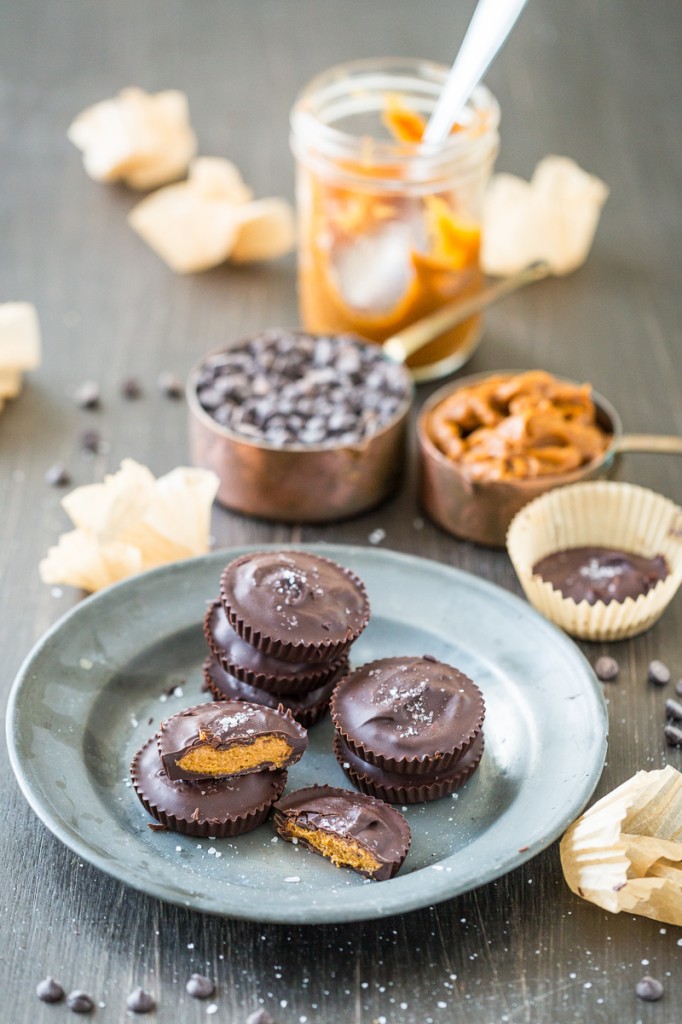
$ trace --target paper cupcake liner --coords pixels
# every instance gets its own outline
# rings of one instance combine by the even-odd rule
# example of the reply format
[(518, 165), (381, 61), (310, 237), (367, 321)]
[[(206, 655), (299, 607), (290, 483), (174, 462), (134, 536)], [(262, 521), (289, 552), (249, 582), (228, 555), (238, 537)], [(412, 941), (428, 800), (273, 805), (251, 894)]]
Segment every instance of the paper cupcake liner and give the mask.
[(453, 770), (444, 777), (440, 776), (431, 780), (420, 777), (411, 784), (405, 776), (390, 772), (385, 772), (373, 765), (365, 764), (347, 748), (339, 734), (334, 735), (334, 752), (338, 762), (351, 782), (364, 793), (391, 803), (406, 805), (433, 801), (450, 795), (461, 787), (472, 775), (481, 761), (484, 749), (484, 736), (481, 731)]
[(296, 671), (289, 671), (293, 663), (267, 655), (239, 637), (241, 643), (251, 648), (253, 655), (249, 652), (249, 656), (259, 667), (252, 668), (237, 661), (221, 646), (215, 636), (215, 616), (225, 612), (219, 599), (210, 604), (204, 616), (203, 625), (204, 635), (211, 652), (228, 674), (254, 687), (275, 694), (294, 696), (303, 695), (317, 688), (338, 674), (339, 669), (348, 662), (346, 656), (312, 665), (305, 665)]
[[(315, 559), (339, 570), (351, 583), (361, 597), (364, 608), (364, 614), (360, 623), (354, 628), (347, 626), (346, 636), (339, 640), (323, 640), (316, 642), (306, 642), (300, 639), (290, 641), (268, 634), (263, 628), (259, 629), (242, 617), (232, 605), (225, 586), (225, 577), (228, 567), (223, 572), (220, 582), (220, 598), (229, 621), (231, 625), (240, 637), (265, 654), (289, 662), (304, 662), (312, 665), (337, 660), (346, 655), (351, 645), (360, 635), (369, 623), (370, 605), (364, 584), (353, 571), (332, 560), (315, 554)], [(249, 557), (254, 558), (270, 552), (253, 552)], [(292, 549), (292, 554), (296, 554), (298, 549)]]
[(413, 778), (417, 776), (430, 776), (447, 771), (455, 765), (468, 749), (481, 731), (485, 715), (485, 704), (483, 696), (476, 684), (468, 680), (477, 692), (478, 706), (478, 716), (470, 729), (460, 734), (457, 742), (453, 739), (450, 747), (435, 754), (426, 754), (396, 758), (369, 746), (357, 737), (347, 732), (341, 724), (337, 703), (342, 697), (345, 682), (357, 674), (363, 673), (389, 659), (379, 659), (360, 666), (347, 676), (340, 680), (334, 689), (330, 704), (330, 712), (336, 733), (342, 738), (348, 748), (363, 761), (389, 772), (393, 772)]
[[(632, 484), (601, 481), (570, 485), (549, 492), (529, 503), (513, 519), (507, 535), (507, 550), (528, 600), (537, 610), (572, 636), (590, 641), (614, 641), (634, 636), (645, 631), (660, 617), (682, 582), (682, 509), (670, 500), (650, 490)], [(670, 570), (669, 575), (641, 597), (591, 605), (568, 598), (532, 572), (532, 567), (546, 555), (568, 548), (586, 545), (620, 549), (648, 557), (663, 554)]]
[[(273, 804), (283, 792), (287, 779), (287, 771), (261, 773), (267, 775), (272, 787), (267, 798), (238, 813), (223, 812), (218, 816), (203, 815), (201, 789), (206, 787), (205, 783), (195, 782), (168, 782), (164, 800), (154, 799), (149, 795), (149, 771), (163, 770), (154, 736), (147, 741), (134, 757), (130, 770), (132, 783), (139, 800), (150, 815), (170, 830), (191, 836), (223, 838), (241, 835), (250, 832), (266, 820)], [(199, 812), (198, 816), (183, 814), (180, 807), (176, 806), (187, 793), (186, 787), (192, 787), (193, 801)], [(249, 776), (238, 779), (211, 780), (213, 790), (221, 784), (227, 791)]]
[(635, 914), (678, 926), (682, 925), (682, 775), (672, 765), (660, 770), (640, 771), (601, 799), (571, 825), (561, 840), (560, 855), (565, 880), (573, 892), (609, 912)]
[[(265, 690), (257, 688), (234, 677), (225, 671), (222, 665), (212, 656), (203, 661), (203, 673), (206, 687), (217, 700), (242, 700), (275, 708), (281, 704), (289, 711), (300, 725), (307, 729), (318, 722), (327, 712), (331, 695), (336, 684), (337, 676), (309, 693), (296, 697), (273, 694)], [(343, 667), (338, 674), (339, 679), (343, 671)], [(347, 661), (344, 665), (347, 671)]]

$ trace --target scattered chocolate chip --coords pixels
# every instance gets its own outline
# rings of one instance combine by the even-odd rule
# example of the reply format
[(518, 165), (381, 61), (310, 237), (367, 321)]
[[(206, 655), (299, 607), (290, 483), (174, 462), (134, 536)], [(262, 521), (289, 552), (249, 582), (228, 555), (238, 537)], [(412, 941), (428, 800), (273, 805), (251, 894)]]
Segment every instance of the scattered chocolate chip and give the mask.
[(608, 656), (601, 656), (596, 661), (594, 667), (597, 678), (601, 681), (605, 682), (612, 681), (617, 677), (619, 670), (619, 665), (615, 658)]
[(197, 999), (205, 999), (209, 997), (214, 993), (215, 987), (213, 982), (208, 978), (197, 973), (193, 973), (186, 985), (186, 989), (189, 995)]
[(81, 447), (84, 451), (96, 453), (100, 450), (101, 442), (101, 436), (99, 432), (92, 429), (90, 429), (83, 432), (80, 439)]
[(664, 995), (664, 987), (660, 981), (650, 976), (644, 976), (637, 984), (635, 990), (638, 997), (643, 1000), (648, 1001), (658, 1001)]
[(121, 395), (127, 400), (136, 400), (143, 396), (143, 390), (138, 380), (132, 377), (124, 380), (121, 385)]
[(38, 984), (36, 988), (36, 993), (39, 999), (45, 1002), (52, 1003), (60, 1001), (64, 996), (64, 989), (51, 977), (47, 977)]
[(139, 986), (131, 992), (126, 1001), (126, 1005), (127, 1009), (134, 1013), (141, 1014), (147, 1013), (155, 1009), (156, 1003), (152, 995)]
[(649, 663), (647, 677), (652, 684), (659, 686), (665, 686), (670, 682), (671, 674), (670, 669), (661, 660), (653, 660)]
[(64, 463), (55, 463), (45, 472), (44, 479), (47, 484), (57, 487), (68, 486), (71, 482), (71, 476)]
[(679, 679), (675, 685), (675, 690), (677, 694), (677, 695), (682, 697), (682, 678), (680, 679)]
[(664, 727), (664, 733), (668, 746), (682, 746), (682, 729), (672, 724), (669, 724)]
[(158, 385), (161, 392), (167, 397), (173, 399), (178, 399), (182, 397), (184, 389), (182, 382), (177, 376), (169, 372), (162, 372), (158, 378)]
[(88, 380), (81, 383), (74, 393), (74, 400), (79, 407), (86, 409), (94, 409), (99, 407), (101, 397), (100, 386), (94, 381)]
[(677, 720), (682, 720), (682, 703), (673, 699), (667, 699), (665, 703), (665, 707), (666, 717)]
[(206, 357), (193, 382), (199, 404), (219, 424), (241, 436), (279, 448), (295, 445), (354, 445), (375, 434), (393, 419), (409, 397), (409, 381), (403, 367), (386, 358), (378, 346), (365, 345), (350, 335), (321, 336), (273, 328), (233, 349)]
[(92, 1011), (94, 1007), (94, 1003), (91, 997), (86, 993), (80, 990), (76, 990), (68, 994), (66, 1002), (69, 1009), (76, 1013), (88, 1013)]
[(263, 1009), (259, 1009), (250, 1014), (246, 1021), (246, 1024), (275, 1024), (274, 1019)]
[(168, 831), (169, 827), (162, 823), (147, 823), (147, 828), (155, 832), (159, 832)]

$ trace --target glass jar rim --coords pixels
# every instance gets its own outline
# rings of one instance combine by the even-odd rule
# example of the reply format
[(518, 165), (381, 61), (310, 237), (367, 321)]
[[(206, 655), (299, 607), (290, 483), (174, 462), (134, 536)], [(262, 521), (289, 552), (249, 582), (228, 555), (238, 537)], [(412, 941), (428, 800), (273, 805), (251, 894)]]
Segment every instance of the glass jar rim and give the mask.
[[(291, 111), (292, 148), (298, 156), (299, 144), (315, 143), (326, 156), (336, 159), (361, 156), (367, 160), (370, 147), (372, 161), (409, 162), (418, 157), (433, 168), (473, 156), (472, 150), (484, 148), (486, 156), (490, 145), (496, 145), (500, 113), (499, 103), (485, 85), (477, 85), (465, 108), (468, 115), (463, 128), (435, 146), (427, 146), (421, 143), (375, 138), (366, 134), (354, 134), (339, 128), (325, 118), (325, 111), (331, 106), (332, 115), (341, 101), (341, 110), (348, 111), (342, 100), (359, 105), (363, 97), (381, 96), (400, 91), (399, 83), (425, 86), (419, 95), (426, 105), (426, 113), (435, 103), (449, 70), (444, 64), (418, 58), (396, 58), (386, 57), (349, 61), (329, 68), (309, 81), (298, 94)], [(381, 107), (371, 104), (365, 109), (377, 112)], [(382, 82), (382, 76), (396, 85), (392, 88)]]

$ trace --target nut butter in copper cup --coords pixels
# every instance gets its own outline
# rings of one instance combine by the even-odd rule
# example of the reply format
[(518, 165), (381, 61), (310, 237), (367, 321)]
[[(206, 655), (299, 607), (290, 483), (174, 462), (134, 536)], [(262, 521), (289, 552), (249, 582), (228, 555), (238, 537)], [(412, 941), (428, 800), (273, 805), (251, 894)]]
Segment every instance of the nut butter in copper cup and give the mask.
[[(338, 520), (358, 514), (378, 505), (394, 491), (402, 477), (406, 458), (407, 421), (414, 389), (408, 371), (385, 356), (377, 346), (350, 335), (315, 336), (299, 331), (271, 331), (234, 346), (207, 354), (191, 372), (187, 384), (190, 446), (193, 464), (214, 471), (220, 480), (217, 501), (236, 512), (269, 520), (312, 523)], [(220, 422), (203, 407), (199, 395), (208, 365), (265, 337), (275, 338), (279, 334), (295, 339), (309, 339), (312, 344), (321, 340), (332, 353), (330, 364), (320, 361), (315, 368), (333, 386), (369, 406), (375, 401), (366, 371), (378, 366), (380, 372), (386, 368), (402, 393), (394, 395), (394, 409), (369, 435), (349, 441), (349, 433), (329, 434), (321, 440), (311, 441), (278, 438), (276, 443), (263, 436), (251, 436)], [(353, 386), (354, 378), (336, 368), (334, 357), (338, 347), (351, 345), (367, 363), (357, 372), (364, 378)], [(290, 403), (273, 393), (276, 414), (281, 419)], [(254, 381), (246, 385), (253, 398)], [(292, 382), (302, 379), (291, 370)]]
[[(426, 402), (420, 412), (417, 423), (420, 501), (428, 516), (445, 530), (459, 538), (492, 547), (504, 547), (508, 527), (517, 512), (530, 501), (555, 487), (610, 476), (615, 468), (623, 428), (618, 413), (606, 399), (592, 390), (591, 397), (595, 407), (596, 423), (609, 438), (607, 446), (601, 456), (569, 472), (549, 474), (533, 478), (476, 481), (471, 479), (464, 466), (449, 458), (436, 446), (429, 433), (428, 424), (432, 411), (454, 392), (497, 376), (513, 376), (524, 371), (501, 371), (467, 376), (436, 391)], [(574, 381), (558, 378), (563, 383), (578, 386)]]

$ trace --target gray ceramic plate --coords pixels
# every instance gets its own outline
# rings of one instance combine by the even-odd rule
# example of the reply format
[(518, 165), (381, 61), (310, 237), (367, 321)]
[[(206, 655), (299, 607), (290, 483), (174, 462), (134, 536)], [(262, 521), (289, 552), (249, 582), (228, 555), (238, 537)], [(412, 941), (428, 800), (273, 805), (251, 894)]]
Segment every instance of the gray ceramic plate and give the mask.
[[(168, 714), (205, 699), (200, 690), (205, 644), (200, 624), (207, 600), (216, 596), (221, 567), (244, 548), (230, 550), (166, 567), (122, 583), (84, 601), (53, 627), (28, 657), (15, 682), (8, 710), (8, 742), (12, 764), (26, 798), (49, 829), (75, 852), (114, 877), (159, 898), (204, 911), (272, 922), (309, 923), (369, 919), (431, 905), (488, 882), (529, 859), (557, 838), (585, 805), (598, 781), (605, 757), (607, 716), (599, 684), (577, 647), (518, 598), (473, 576), (436, 563), (379, 549), (323, 545), (312, 548), (355, 570), (366, 583), (372, 606), (371, 623), (353, 648), (353, 663), (396, 654), (431, 654), (460, 668), (481, 685), (487, 704), (485, 753), (479, 769), (457, 796), (407, 809), (413, 845), (398, 877), (377, 884), (274, 837), (268, 824), (236, 840), (201, 840), (147, 829), (148, 817), (130, 786), (127, 768), (135, 752)], [(328, 720), (311, 729), (308, 753), (290, 772), (288, 790), (318, 782), (350, 786), (331, 752), (332, 729)]]

